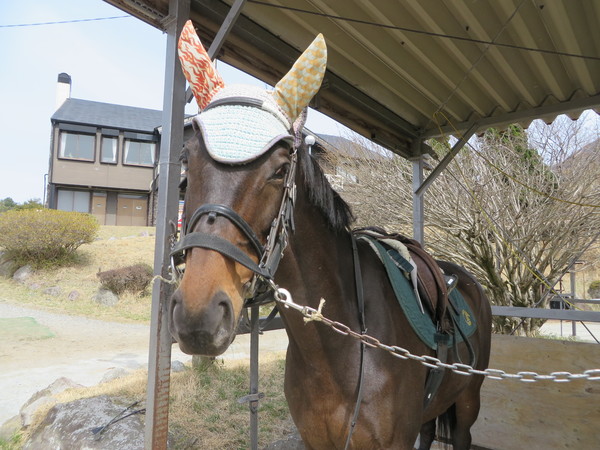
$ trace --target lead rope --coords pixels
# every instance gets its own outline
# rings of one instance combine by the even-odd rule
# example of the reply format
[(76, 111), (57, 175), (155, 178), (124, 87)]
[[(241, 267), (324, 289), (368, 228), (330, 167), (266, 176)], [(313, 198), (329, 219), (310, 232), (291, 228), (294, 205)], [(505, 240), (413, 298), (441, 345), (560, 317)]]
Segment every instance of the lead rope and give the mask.
[[(359, 258), (355, 235), (351, 232), (351, 237), (354, 265), (355, 285), (357, 296), (357, 301), (359, 312), (360, 325), (361, 329), (361, 334), (365, 335), (367, 331), (366, 326), (364, 306), (364, 296), (362, 278)], [(349, 448), (352, 436), (356, 426), (362, 400), (363, 392), (364, 370), (364, 359), (366, 347), (365, 343), (361, 341), (360, 362), (360, 367), (357, 397), (353, 415), (345, 445), (345, 450)]]

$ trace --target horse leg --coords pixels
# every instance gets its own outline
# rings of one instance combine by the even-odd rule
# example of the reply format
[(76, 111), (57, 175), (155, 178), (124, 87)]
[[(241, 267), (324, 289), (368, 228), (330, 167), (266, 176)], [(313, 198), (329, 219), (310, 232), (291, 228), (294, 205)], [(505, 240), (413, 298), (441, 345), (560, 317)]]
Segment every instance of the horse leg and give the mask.
[(470, 448), (472, 439), (470, 429), (475, 422), (478, 416), (480, 408), (480, 389), (484, 378), (479, 376), (474, 377), (467, 389), (460, 394), (454, 406), (455, 420), (453, 429), (451, 433), (452, 439), (453, 449), (464, 449), (466, 450)]
[(422, 425), (419, 435), (419, 446), (418, 450), (429, 450), (435, 437), (436, 425), (436, 419), (432, 419), (432, 420)]

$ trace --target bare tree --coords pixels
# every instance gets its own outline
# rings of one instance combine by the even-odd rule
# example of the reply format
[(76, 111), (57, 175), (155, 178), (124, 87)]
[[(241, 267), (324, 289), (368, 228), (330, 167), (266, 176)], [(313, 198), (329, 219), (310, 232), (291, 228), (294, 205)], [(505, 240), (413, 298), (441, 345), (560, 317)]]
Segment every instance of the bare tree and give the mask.
[[(520, 127), (515, 125), (502, 132), (489, 130), (461, 152), (425, 194), (425, 239), (427, 248), (438, 258), (456, 262), (466, 267), (477, 276), (495, 305), (530, 307), (544, 306), (550, 297), (544, 294), (568, 268), (576, 256), (597, 237), (600, 229), (600, 139), (585, 147), (580, 142), (580, 122), (556, 121), (552, 128), (544, 127), (528, 134)], [(396, 156), (368, 156), (372, 151), (365, 142), (358, 142), (354, 154), (359, 155), (361, 147), (366, 156), (349, 159), (334, 152), (329, 153), (330, 164), (344, 167), (358, 179), (358, 183), (345, 183), (341, 193), (353, 206), (360, 225), (375, 224), (410, 235), (412, 228), (412, 175), (410, 163)], [(496, 331), (509, 332), (517, 323), (516, 319), (496, 318), (495, 323)], [(543, 322), (528, 319), (523, 324), (524, 333), (530, 334)], [(434, 149), (442, 149), (442, 143), (433, 142)]]

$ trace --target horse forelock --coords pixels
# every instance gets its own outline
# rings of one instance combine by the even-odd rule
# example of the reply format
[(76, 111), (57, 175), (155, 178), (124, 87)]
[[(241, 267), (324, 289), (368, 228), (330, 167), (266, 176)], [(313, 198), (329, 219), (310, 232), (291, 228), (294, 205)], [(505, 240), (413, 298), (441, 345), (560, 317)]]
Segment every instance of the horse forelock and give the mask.
[(355, 219), (350, 206), (332, 187), (318, 163), (308, 152), (304, 145), (298, 150), (300, 174), (306, 188), (310, 203), (318, 209), (326, 220), (331, 230), (337, 233), (349, 230), (350, 226)]

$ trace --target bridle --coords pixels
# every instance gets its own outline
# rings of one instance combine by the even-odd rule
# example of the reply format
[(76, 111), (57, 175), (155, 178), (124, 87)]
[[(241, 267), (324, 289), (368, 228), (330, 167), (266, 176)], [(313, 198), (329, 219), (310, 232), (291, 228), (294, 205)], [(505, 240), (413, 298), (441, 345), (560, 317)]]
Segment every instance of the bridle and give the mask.
[[(202, 204), (183, 225), (179, 241), (175, 243), (170, 253), (172, 271), (175, 277), (181, 278), (184, 272), (178, 268), (184, 263), (186, 251), (193, 248), (203, 248), (219, 252), (224, 256), (233, 260), (252, 271), (254, 275), (246, 287), (244, 294), (245, 306), (251, 306), (271, 301), (274, 288), (273, 278), (288, 242), (289, 233), (294, 231), (294, 218), (293, 213), (296, 194), (296, 186), (295, 179), (297, 163), (297, 147), (295, 144), (290, 151), (290, 166), (284, 180), (283, 197), (277, 214), (272, 223), (266, 243), (262, 244), (250, 225), (237, 213), (227, 205), (217, 204)], [(210, 223), (214, 222), (217, 216), (225, 217), (238, 228), (249, 241), (258, 258), (258, 264), (245, 252), (228, 240), (215, 234), (193, 231), (200, 219), (206, 214)]]

